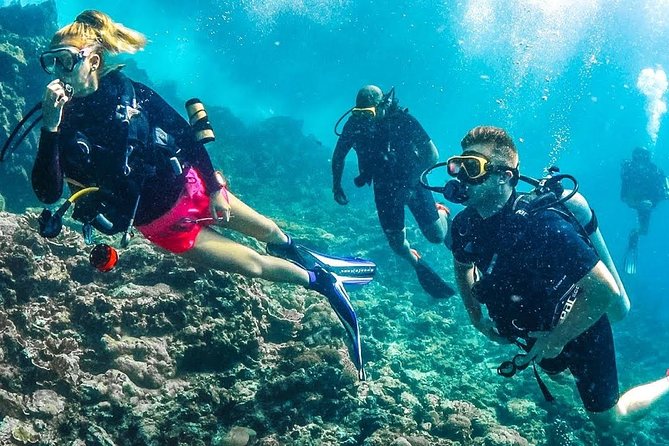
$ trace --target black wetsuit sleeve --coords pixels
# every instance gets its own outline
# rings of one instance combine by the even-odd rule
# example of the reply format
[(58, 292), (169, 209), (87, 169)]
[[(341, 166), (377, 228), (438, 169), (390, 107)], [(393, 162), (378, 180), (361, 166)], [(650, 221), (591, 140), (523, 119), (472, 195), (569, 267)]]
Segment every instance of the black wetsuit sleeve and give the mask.
[(465, 264), (475, 263), (476, 256), (466, 251), (466, 246), (471, 240), (463, 234), (468, 234), (471, 236), (473, 233), (473, 229), (464, 227), (470, 223), (470, 218), (466, 216), (469, 212), (465, 209), (455, 216), (451, 224), (450, 230), (451, 236), (451, 249), (454, 257), (457, 262)]
[(41, 202), (49, 204), (55, 202), (61, 197), (63, 190), (63, 172), (60, 164), (58, 143), (59, 133), (42, 130), (40, 138), (38, 150), (31, 174), (32, 187), (37, 197)]
[(195, 138), (194, 132), (186, 120), (152, 89), (140, 83), (134, 83), (138, 97), (142, 98), (141, 105), (148, 115), (152, 126), (157, 126), (175, 138), (177, 146), (181, 149), (181, 160), (197, 169), (205, 184), (206, 192), (210, 194), (222, 188), (217, 179), (211, 159), (203, 144), (199, 143)]
[(651, 189), (649, 193), (651, 195), (650, 199), (655, 207), (659, 203), (666, 198), (666, 177), (664, 173), (660, 168), (656, 167), (655, 172), (653, 176), (653, 183)]
[(338, 140), (333, 153), (332, 158), (333, 189), (337, 189), (341, 187), (341, 182), (345, 164), (345, 158), (353, 146), (354, 142), (352, 134), (351, 127), (348, 120)]

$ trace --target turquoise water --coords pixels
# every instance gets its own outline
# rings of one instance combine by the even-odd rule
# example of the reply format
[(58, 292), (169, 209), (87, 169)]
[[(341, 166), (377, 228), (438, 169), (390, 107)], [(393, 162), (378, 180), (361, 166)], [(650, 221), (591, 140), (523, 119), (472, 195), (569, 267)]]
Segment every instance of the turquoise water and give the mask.
[[(146, 33), (151, 41), (144, 52), (133, 57), (153, 81), (173, 83), (182, 97), (199, 96), (208, 104), (225, 105), (247, 121), (285, 114), (305, 122), (305, 130), (323, 142), (323, 157), (329, 156), (336, 140), (331, 128), (341, 113), (350, 107), (359, 86), (374, 82), (386, 90), (395, 85), (400, 102), (417, 116), (440, 149), (442, 159), (458, 151), (458, 142), (468, 129), (481, 123), (506, 127), (519, 143), (523, 173), (536, 176), (552, 163), (580, 178), (582, 189), (597, 212), (614, 258), (621, 259), (627, 234), (635, 221), (634, 213), (619, 202), (619, 164), (637, 144), (652, 147), (657, 163), (668, 172), (669, 150), (665, 141), (666, 79), (662, 66), (669, 66), (666, 42), (669, 38), (669, 2), (653, 0), (631, 1), (590, 0), (498, 1), (491, 0), (406, 2), (308, 1), (289, 0), (224, 2), (193, 1), (189, 2), (137, 0), (130, 7), (126, 2), (100, 1), (95, 5), (122, 23)], [(660, 205), (654, 215), (650, 235), (641, 241), (640, 275), (627, 283), (638, 302), (662, 307), (669, 290), (663, 275), (669, 264), (669, 238), (663, 235), (662, 224), (669, 215), (669, 206)], [(58, 1), (59, 24), (66, 24), (91, 3), (83, 1)], [(329, 172), (323, 172), (323, 182), (329, 182)], [(643, 70), (652, 70), (651, 76), (642, 76)]]
[[(145, 33), (151, 41), (144, 52), (132, 57), (156, 84), (174, 84), (180, 97), (200, 96), (208, 105), (227, 106), (247, 122), (285, 115), (304, 121), (304, 129), (322, 142), (322, 157), (328, 158), (336, 140), (331, 128), (339, 116), (352, 105), (358, 87), (373, 82), (386, 90), (395, 85), (399, 100), (420, 120), (440, 150), (442, 160), (458, 151), (460, 138), (474, 125), (488, 124), (506, 127), (519, 143), (523, 173), (537, 177), (551, 163), (578, 177), (582, 191), (596, 210), (614, 259), (620, 264), (628, 233), (635, 223), (635, 214), (619, 201), (619, 166), (635, 145), (646, 145), (654, 151), (657, 164), (669, 173), (669, 147), (665, 123), (667, 79), (662, 68), (669, 65), (666, 43), (669, 39), (669, 1), (553, 0), (468, 1), (380, 2), (296, 0), (213, 2), (194, 0), (189, 2), (137, 0), (133, 2), (97, 1), (94, 7), (110, 14), (117, 21)], [(669, 207), (665, 202), (655, 211), (649, 235), (641, 240), (638, 276), (623, 278), (633, 301), (633, 311), (618, 329), (634, 334), (635, 342), (617, 342), (622, 388), (659, 377), (669, 365), (666, 330), (669, 324), (669, 287), (666, 282), (669, 265), (669, 238), (665, 230)], [(90, 1), (57, 1), (60, 26), (70, 22), (81, 10), (91, 7)], [(349, 181), (350, 198), (368, 197), (369, 191), (354, 191)], [(625, 367), (631, 363), (644, 365), (631, 374)], [(330, 184), (330, 171), (322, 172), (323, 184)], [(450, 254), (443, 252), (443, 263), (450, 263)]]
[[(662, 66), (669, 66), (669, 2), (653, 0), (629, 1), (592, 0), (510, 1), (477, 0), (463, 1), (387, 2), (319, 0), (229, 1), (195, 1), (187, 2), (138, 0), (133, 2), (99, 1), (94, 5), (117, 20), (146, 34), (152, 42), (134, 58), (155, 82), (173, 82), (182, 97), (198, 96), (210, 104), (228, 106), (247, 121), (278, 115), (286, 115), (305, 121), (305, 130), (323, 142), (323, 157), (329, 156), (336, 140), (331, 128), (341, 113), (350, 107), (359, 86), (373, 82), (385, 89), (395, 85), (399, 99), (422, 122), (444, 158), (458, 151), (459, 140), (469, 128), (482, 123), (506, 127), (519, 142), (523, 172), (535, 176), (552, 163), (580, 178), (582, 190), (596, 210), (614, 258), (620, 261), (629, 229), (634, 225), (634, 213), (619, 201), (619, 165), (635, 145), (651, 146), (660, 167), (669, 172), (669, 151), (664, 123), (666, 80)], [(625, 279), (637, 312), (652, 311), (663, 329), (667, 327), (669, 287), (665, 279), (669, 261), (669, 240), (663, 228), (669, 214), (666, 202), (655, 211), (649, 236), (641, 241), (638, 277)], [(57, 1), (60, 25), (66, 24), (91, 3), (83, 1)], [(643, 69), (656, 70), (650, 93), (637, 85)], [(650, 343), (647, 354), (656, 354), (665, 361), (657, 365), (660, 372), (669, 364), (667, 353), (654, 351)], [(329, 172), (323, 172), (323, 181), (329, 183)]]

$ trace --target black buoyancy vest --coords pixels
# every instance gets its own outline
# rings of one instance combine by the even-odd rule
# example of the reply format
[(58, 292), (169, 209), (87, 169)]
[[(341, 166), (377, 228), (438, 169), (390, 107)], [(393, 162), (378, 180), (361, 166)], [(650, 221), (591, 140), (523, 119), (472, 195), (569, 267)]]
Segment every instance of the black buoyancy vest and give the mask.
[(82, 197), (76, 204), (73, 217), (85, 224), (91, 224), (97, 229), (109, 235), (125, 231), (133, 219), (145, 180), (159, 171), (168, 172), (173, 171), (171, 160), (179, 150), (171, 137), (159, 128), (151, 128), (149, 118), (140, 105), (132, 81), (116, 69), (106, 75), (96, 96), (74, 113), (79, 113), (70, 123), (69, 141), (64, 141), (68, 148), (64, 154), (64, 163), (69, 166), (68, 175), (83, 186), (99, 186), (101, 191)]
[[(557, 202), (555, 195), (549, 194), (540, 195), (528, 194), (518, 194), (510, 208), (505, 211), (504, 218), (500, 222), (500, 228), (504, 228), (504, 233), (497, 236), (498, 242), (496, 251), (492, 256), (488, 266), (474, 286), (474, 293), (479, 301), (485, 304), (501, 335), (513, 339), (526, 336), (528, 327), (532, 330), (546, 329), (556, 324), (559, 313), (556, 308), (545, 308), (541, 314), (527, 315), (532, 321), (523, 321), (520, 317), (521, 310), (527, 310), (528, 303), (520, 294), (514, 283), (499, 265), (514, 259), (520, 249), (518, 245), (525, 238), (525, 230), (530, 219), (537, 218), (540, 211), (554, 212), (575, 228), (575, 229), (588, 245), (592, 246), (587, 231), (565, 205)], [(559, 306), (571, 289), (573, 284), (564, 282), (549, 298)], [(546, 279), (535, 275), (529, 270), (523, 280), (525, 284)], [(547, 206), (551, 202), (555, 203)]]

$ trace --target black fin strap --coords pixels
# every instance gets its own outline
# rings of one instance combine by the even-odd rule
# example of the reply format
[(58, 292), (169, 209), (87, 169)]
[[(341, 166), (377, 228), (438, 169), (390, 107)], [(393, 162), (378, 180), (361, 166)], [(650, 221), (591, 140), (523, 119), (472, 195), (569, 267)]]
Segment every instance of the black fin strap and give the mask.
[(588, 236), (594, 233), (598, 228), (598, 221), (595, 212), (592, 208), (590, 208), (591, 214), (592, 216), (590, 220), (583, 228)]
[(555, 399), (546, 385), (540, 376), (537, 370), (536, 364), (534, 361), (532, 362), (534, 375), (537, 382), (544, 397), (547, 402), (553, 402)]

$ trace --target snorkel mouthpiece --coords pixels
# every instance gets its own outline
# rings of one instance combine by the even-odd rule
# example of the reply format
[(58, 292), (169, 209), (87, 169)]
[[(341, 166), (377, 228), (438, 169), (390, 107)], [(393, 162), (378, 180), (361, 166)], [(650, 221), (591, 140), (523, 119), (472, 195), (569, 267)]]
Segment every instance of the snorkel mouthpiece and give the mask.
[[(427, 177), (435, 169), (447, 166), (449, 162), (440, 162), (428, 168), (421, 173), (419, 180), (420, 185), (424, 188), (431, 191), (443, 194), (444, 198), (449, 201), (456, 204), (464, 203), (468, 199), (467, 188), (465, 182), (462, 178), (458, 177), (447, 182), (442, 187), (438, 186), (431, 186), (428, 184)], [(466, 175), (463, 170), (460, 174)]]
[(443, 195), (445, 199), (453, 203), (457, 204), (461, 204), (465, 202), (469, 198), (467, 193), (466, 186), (463, 182), (457, 179), (452, 179), (445, 184), (443, 188)]

